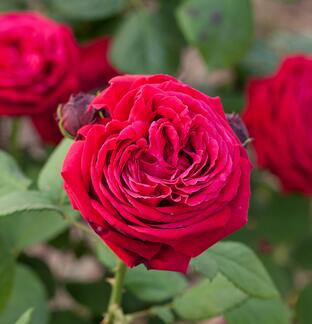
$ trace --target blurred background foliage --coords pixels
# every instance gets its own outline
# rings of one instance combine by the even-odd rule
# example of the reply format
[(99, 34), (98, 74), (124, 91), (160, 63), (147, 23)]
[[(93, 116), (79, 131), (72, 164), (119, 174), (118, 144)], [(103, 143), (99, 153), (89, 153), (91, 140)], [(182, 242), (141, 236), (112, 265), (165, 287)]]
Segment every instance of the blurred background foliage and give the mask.
[[(0, 0), (0, 11), (21, 10), (34, 10), (70, 25), (81, 42), (87, 41), (99, 35), (109, 34), (113, 39), (110, 55), (112, 63), (123, 73), (167, 73), (175, 75), (210, 95), (219, 95), (227, 112), (240, 111), (244, 108), (244, 90), (248, 79), (273, 72), (281, 58), (290, 53), (312, 53), (312, 2), (307, 0), (130, 0)], [(194, 269), (208, 278), (196, 286), (196, 276), (192, 271), (187, 279), (194, 284), (195, 293), (191, 291), (181, 295), (186, 286), (186, 279), (178, 274), (162, 272), (146, 272), (140, 267), (128, 275), (123, 306), (127, 313), (140, 312), (153, 305), (149, 312), (149, 323), (173, 323), (177, 317), (193, 322), (221, 315), (220, 324), (224, 319), (233, 324), (265, 323), (269, 324), (288, 323), (290, 317), (300, 324), (312, 324), (312, 227), (311, 202), (308, 198), (297, 195), (281, 195), (277, 180), (265, 171), (254, 170), (252, 181), (252, 196), (249, 225), (228, 239), (245, 243), (256, 252), (269, 272), (284, 301), (277, 300), (275, 288), (260, 265), (252, 268), (257, 262), (253, 254), (236, 243), (222, 243), (221, 250), (211, 249), (193, 264)], [(3, 151), (0, 155), (0, 299), (0, 324), (23, 323), (44, 324), (98, 323), (108, 301), (110, 286), (103, 278), (110, 275), (116, 261), (110, 252), (96, 238), (89, 240), (63, 192), (59, 172), (61, 161), (69, 144), (65, 140), (46, 162), (53, 149), (44, 147), (38, 156), (26, 147), (17, 154), (18, 164)], [(227, 265), (221, 257), (222, 252), (229, 256), (238, 251), (245, 256), (242, 261), (234, 260)], [(227, 301), (226, 296), (234, 296), (232, 300), (240, 301), (236, 306)], [(174, 297), (173, 310), (166, 306)], [(244, 280), (250, 286), (252, 291), (246, 291)], [(202, 301), (213, 303), (210, 310)], [(225, 273), (230, 268), (234, 273)], [(58, 215), (67, 216), (65, 220)], [(11, 207), (14, 200), (15, 208)]]

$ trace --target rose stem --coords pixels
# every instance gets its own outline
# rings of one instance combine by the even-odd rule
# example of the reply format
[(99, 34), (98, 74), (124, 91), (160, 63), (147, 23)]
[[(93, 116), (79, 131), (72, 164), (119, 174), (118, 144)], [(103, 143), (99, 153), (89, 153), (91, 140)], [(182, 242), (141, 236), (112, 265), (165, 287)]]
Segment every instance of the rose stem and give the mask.
[(112, 290), (111, 294), (107, 313), (101, 324), (112, 324), (114, 323), (115, 313), (119, 310), (121, 301), (122, 299), (122, 290), (125, 276), (127, 269), (127, 267), (124, 262), (120, 261), (117, 267), (117, 268), (114, 280), (112, 286)]
[(10, 137), (9, 142), (10, 145), (9, 150), (10, 154), (15, 158), (17, 158), (18, 150), (18, 137), (20, 125), (20, 119), (18, 118), (13, 118), (12, 120)]

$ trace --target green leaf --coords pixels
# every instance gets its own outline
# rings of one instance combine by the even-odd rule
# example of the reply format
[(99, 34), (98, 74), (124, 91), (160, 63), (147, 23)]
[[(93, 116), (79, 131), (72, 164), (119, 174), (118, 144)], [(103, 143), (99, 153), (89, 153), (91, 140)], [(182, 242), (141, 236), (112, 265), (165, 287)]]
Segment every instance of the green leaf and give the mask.
[(267, 324), (271, 323), (278, 324), (289, 324), (289, 314), (287, 309), (279, 299), (261, 299), (251, 298), (237, 307), (227, 312), (226, 312), (225, 316), (227, 324)]
[(276, 33), (271, 36), (269, 40), (269, 45), (274, 51), (280, 55), (288, 54), (293, 53), (312, 53), (312, 38), (308, 36), (301, 34), (283, 33)]
[(177, 12), (177, 18), (181, 28), (188, 42), (198, 48), (203, 57), (209, 66), (221, 68), (228, 67), (239, 62), (242, 58), (249, 46), (251, 41), (253, 28), (251, 4), (249, 0), (189, 0), (182, 3)]
[(12, 191), (21, 190), (26, 190), (31, 182), (29, 179), (24, 176), (14, 159), (10, 155), (3, 151), (0, 151), (0, 171), (1, 169), (0, 176), (0, 196), (1, 196)]
[(256, 39), (253, 43), (242, 62), (242, 67), (246, 70), (248, 74), (261, 75), (266, 75), (272, 73), (276, 70), (282, 59), (285, 55), (293, 53), (312, 53), (312, 38), (302, 34), (280, 33), (274, 33), (267, 39)]
[(180, 52), (183, 45), (183, 39), (174, 22), (174, 18), (165, 12), (161, 11), (153, 13), (143, 9), (131, 13), (127, 16), (115, 36), (111, 51), (111, 60), (121, 71), (129, 73), (143, 73), (147, 74), (158, 73), (176, 74), (180, 60)]
[(52, 0), (52, 4), (53, 4), (56, 10), (67, 17), (79, 20), (96, 20), (110, 17), (119, 13), (125, 8), (127, 4), (127, 0), (87, 0), (89, 1), (81, 0), (65, 0), (67, 1), (59, 0)]
[(165, 323), (167, 324), (174, 323), (175, 318), (174, 315), (169, 307), (163, 306), (155, 306), (151, 308), (151, 313), (159, 318)]
[(307, 324), (312, 323), (312, 306), (311, 308), (312, 302), (312, 283), (310, 283), (304, 288), (299, 297), (296, 307), (298, 323), (301, 324)]
[(0, 198), (0, 216), (6, 216), (21, 212), (39, 210), (51, 210), (56, 211), (61, 213), (61, 211), (56, 205), (52, 204), (50, 200), (44, 195), (38, 191), (17, 191), (6, 194)]
[(31, 322), (32, 314), (34, 309), (32, 308), (29, 309), (23, 313), (21, 317), (17, 320), (15, 324), (30, 324)]
[(238, 287), (250, 296), (266, 298), (278, 297), (278, 293), (273, 283), (263, 265), (252, 251), (246, 246), (240, 243), (232, 242), (221, 242), (207, 250), (202, 257), (213, 258), (217, 264), (220, 272), (230, 280), (234, 285)]
[(201, 255), (191, 260), (191, 266), (195, 271), (200, 273), (211, 280), (217, 275), (218, 271), (218, 265), (216, 261), (211, 256), (207, 256), (207, 253), (202, 253)]
[(13, 256), (4, 240), (3, 241), (1, 236), (0, 239), (0, 311), (4, 308), (9, 299), (13, 285), (13, 281), (15, 268), (15, 264)]
[(90, 322), (88, 320), (84, 319), (69, 311), (60, 311), (56, 312), (53, 312), (51, 318), (50, 323), (48, 324), (90, 324)]
[(13, 289), (8, 303), (4, 311), (0, 313), (0, 324), (4, 324), (15, 323), (19, 319), (20, 315), (27, 311), (30, 308), (34, 308), (31, 324), (46, 324), (48, 321), (48, 306), (46, 300), (45, 292), (43, 287), (41, 283), (33, 273), (27, 268), (23, 266), (18, 266), (16, 270), (16, 274)]
[(47, 293), (47, 297), (51, 298), (55, 295), (56, 285), (56, 281), (50, 269), (46, 263), (46, 262), (41, 259), (36, 257), (32, 257), (25, 254), (23, 254), (19, 256), (18, 261), (19, 262), (29, 267), (36, 274), (43, 284)]
[(38, 182), (38, 188), (42, 191), (46, 192), (53, 201), (59, 202), (63, 203), (63, 199), (65, 196), (63, 186), (63, 180), (61, 176), (61, 171), (64, 159), (73, 141), (69, 139), (64, 139), (57, 147), (50, 156), (48, 160), (42, 169), (39, 175)]
[(94, 241), (94, 245), (96, 252), (97, 257), (99, 261), (105, 265), (109, 270), (114, 270), (116, 267), (118, 262), (118, 258), (110, 249), (100, 238), (96, 238)]
[(301, 239), (309, 234), (309, 198), (297, 195), (289, 195), (285, 196), (271, 192), (269, 201), (267, 203), (263, 203), (259, 209), (255, 212), (257, 231), (263, 235), (263, 239), (265, 239), (272, 243), (290, 242), (292, 244), (296, 241)]
[(298, 266), (299, 266), (305, 269), (312, 269), (312, 255), (311, 251), (312, 241), (312, 236), (305, 238), (296, 245), (292, 253), (292, 258)]
[(25, 9), (26, 7), (26, 1), (24, 0), (12, 0), (8, 1), (1, 1), (0, 4), (0, 12), (3, 11), (9, 11)]
[(15, 251), (19, 251), (29, 246), (51, 239), (61, 232), (69, 226), (68, 222), (64, 220), (60, 214), (54, 211), (43, 210), (45, 211), (26, 211), (13, 214), (7, 217), (0, 217), (0, 233), (10, 244)]
[(232, 308), (247, 300), (248, 296), (242, 291), (233, 285), (226, 277), (219, 273), (212, 281), (206, 279), (190, 289), (183, 295), (174, 301), (173, 308), (182, 319), (190, 321), (197, 321), (211, 318), (225, 313), (227, 310)]
[(187, 283), (185, 278), (178, 273), (163, 271), (159, 271), (147, 270), (142, 266), (134, 268), (127, 272), (126, 277), (125, 284), (128, 289), (141, 300), (154, 303), (168, 300), (178, 294), (182, 291), (187, 287)]
[(92, 282), (70, 282), (66, 283), (66, 287), (68, 291), (75, 300), (79, 303), (86, 306), (93, 312), (98, 315), (101, 315), (106, 309), (108, 305), (111, 289), (110, 285), (106, 282), (103, 277), (100, 281)]

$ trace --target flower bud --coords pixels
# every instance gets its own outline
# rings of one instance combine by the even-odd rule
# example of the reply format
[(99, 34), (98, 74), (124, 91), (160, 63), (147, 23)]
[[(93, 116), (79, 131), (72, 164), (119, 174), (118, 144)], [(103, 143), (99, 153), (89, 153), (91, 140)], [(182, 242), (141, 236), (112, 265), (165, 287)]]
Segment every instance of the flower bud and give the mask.
[(247, 145), (249, 141), (250, 140), (248, 131), (244, 123), (239, 115), (234, 113), (229, 113), (231, 114), (226, 114), (226, 117), (229, 124), (232, 129), (238, 138), (245, 147), (246, 143)]
[(85, 125), (95, 123), (100, 117), (99, 112), (96, 110), (88, 107), (91, 102), (95, 96), (90, 94), (78, 93), (70, 97), (67, 103), (59, 105), (57, 112), (57, 116), (59, 127), (64, 136), (73, 138), (76, 137), (78, 130)]

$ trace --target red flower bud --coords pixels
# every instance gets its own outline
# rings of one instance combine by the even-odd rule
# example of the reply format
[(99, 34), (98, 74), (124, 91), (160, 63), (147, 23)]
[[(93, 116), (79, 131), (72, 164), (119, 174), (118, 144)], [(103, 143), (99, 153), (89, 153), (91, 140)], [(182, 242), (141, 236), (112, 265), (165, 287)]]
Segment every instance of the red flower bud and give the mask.
[(240, 141), (244, 146), (249, 142), (249, 134), (247, 129), (244, 123), (239, 115), (234, 113), (229, 113), (231, 114), (226, 114), (226, 117), (229, 124), (232, 129)]
[(96, 110), (88, 107), (88, 106), (95, 96), (88, 94), (83, 93), (79, 93), (71, 96), (67, 103), (58, 106), (57, 116), (59, 127), (64, 136), (75, 138), (76, 137), (78, 130), (85, 125), (94, 123), (100, 119), (100, 113)]

